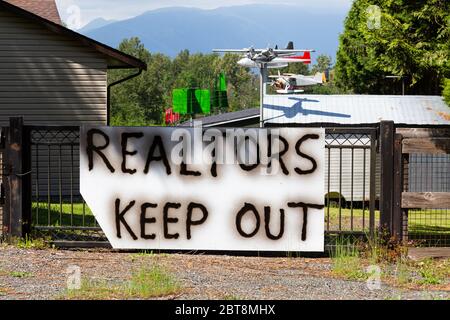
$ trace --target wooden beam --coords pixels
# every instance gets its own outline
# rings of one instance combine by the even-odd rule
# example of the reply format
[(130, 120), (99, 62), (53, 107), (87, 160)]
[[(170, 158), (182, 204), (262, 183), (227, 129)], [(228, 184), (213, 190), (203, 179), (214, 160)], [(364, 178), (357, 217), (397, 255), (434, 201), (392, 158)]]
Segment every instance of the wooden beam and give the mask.
[(450, 135), (450, 126), (449, 128), (443, 127), (445, 128), (398, 128), (396, 129), (396, 133), (401, 134), (405, 139), (410, 138), (430, 138), (449, 137)]
[(394, 236), (396, 240), (401, 241), (403, 237), (403, 218), (401, 205), (403, 186), (403, 173), (402, 142), (402, 136), (399, 134), (395, 134), (394, 147), (394, 153), (393, 182), (394, 180), (393, 189), (393, 196), (392, 219), (392, 236)]
[(450, 208), (450, 192), (402, 192), (402, 208), (408, 209), (414, 209), (418, 208), (423, 209), (437, 209)]
[(29, 132), (23, 125), (23, 118), (19, 117), (10, 118), (8, 137), (6, 144), (6, 159), (7, 175), (5, 205), (7, 217), (4, 220), (4, 229), (9, 236), (16, 237), (23, 237), (30, 232), (31, 220), (31, 154), (29, 136)]
[(416, 261), (420, 261), (424, 259), (434, 258), (434, 259), (438, 258), (442, 259), (443, 258), (450, 259), (450, 247), (446, 247), (432, 248), (426, 247), (428, 248), (408, 248), (408, 257), (413, 260)]
[(23, 118), (16, 117), (18, 118), (10, 118), (8, 140), (6, 147), (8, 173), (7, 180), (7, 202), (8, 206), (7, 211), (8, 217), (7, 221), (8, 225), (5, 226), (9, 235), (15, 237), (22, 237), (23, 233), (22, 226), (22, 179), (18, 177), (15, 173), (22, 173), (22, 144), (23, 122)]
[(380, 206), (380, 231), (389, 233), (390, 237), (392, 234), (392, 216), (394, 196), (393, 186), (394, 182), (394, 143), (395, 127), (393, 121), (382, 121), (380, 124), (380, 143), (381, 165), (381, 183)]
[(411, 138), (403, 139), (403, 147), (402, 152), (406, 154), (416, 153), (429, 154), (450, 154), (450, 138), (446, 138)]

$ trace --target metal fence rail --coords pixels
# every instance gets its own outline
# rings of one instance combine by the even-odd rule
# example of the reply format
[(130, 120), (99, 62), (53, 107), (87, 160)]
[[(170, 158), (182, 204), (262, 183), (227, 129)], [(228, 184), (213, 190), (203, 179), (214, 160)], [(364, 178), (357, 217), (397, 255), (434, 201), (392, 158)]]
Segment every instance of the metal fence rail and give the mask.
[(32, 126), (30, 131), (32, 166), (32, 222), (34, 231), (41, 235), (50, 237), (55, 240), (78, 241), (102, 241), (106, 240), (92, 213), (86, 204), (79, 191), (79, 127), (46, 127)]
[(325, 228), (330, 245), (335, 235), (342, 235), (364, 237), (374, 232), (378, 226), (379, 220), (379, 211), (376, 211), (376, 204), (379, 197), (379, 163), (377, 155), (377, 128), (327, 128), (326, 133), (325, 176)]
[[(450, 195), (450, 128), (414, 129), (396, 128), (392, 122), (372, 127), (342, 127), (326, 128), (324, 195), (326, 244), (331, 245), (338, 236), (365, 237), (372, 234), (381, 228), (386, 228), (395, 237), (400, 229), (401, 240), (413, 240), (419, 245), (440, 246), (450, 246), (450, 211), (446, 195)], [(79, 127), (25, 126), (15, 117), (7, 130), (6, 151), (10, 168), (1, 175), (0, 181), (9, 180), (6, 186), (15, 185), (15, 189), (6, 188), (6, 196), (3, 200), (8, 204), (4, 208), (10, 212), (4, 215), (12, 220), (5, 219), (10, 234), (19, 236), (28, 233), (29, 226), (21, 221), (31, 221), (32, 232), (40, 236), (50, 237), (55, 241), (76, 241), (76, 245), (86, 242), (105, 243), (106, 239), (89, 208), (84, 201), (79, 190)], [(429, 201), (426, 194), (438, 197), (437, 201)], [(404, 204), (405, 195), (414, 201)], [(18, 144), (21, 148), (12, 147)]]
[[(105, 239), (92, 213), (79, 192), (79, 127), (46, 127), (32, 126), (30, 130), (32, 165), (32, 207), (33, 229), (41, 235), (49, 236), (57, 240), (84, 241), (104, 241)], [(376, 128), (335, 128), (326, 130), (326, 156), (325, 199), (327, 206), (325, 210), (326, 220), (326, 232), (331, 235), (348, 234), (360, 236), (371, 233), (375, 230), (377, 220), (375, 206), (377, 196), (376, 189)]]

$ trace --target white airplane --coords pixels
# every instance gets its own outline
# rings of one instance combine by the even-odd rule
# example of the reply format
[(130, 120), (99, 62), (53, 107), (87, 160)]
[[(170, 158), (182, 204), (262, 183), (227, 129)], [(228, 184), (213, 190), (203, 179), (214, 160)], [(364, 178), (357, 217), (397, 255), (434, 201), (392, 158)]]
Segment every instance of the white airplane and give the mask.
[[(315, 50), (300, 50), (294, 49), (293, 42), (290, 41), (286, 49), (271, 48), (263, 49), (254, 49), (253, 47), (241, 49), (214, 49), (213, 52), (227, 53), (242, 53), (243, 57), (238, 62), (238, 64), (244, 67), (255, 68), (261, 68), (265, 67), (270, 68), (282, 68), (288, 66), (289, 63), (300, 63), (311, 64), (311, 53)], [(301, 55), (298, 53), (304, 53)]]
[(326, 78), (325, 73), (317, 73), (313, 76), (308, 76), (296, 74), (280, 74), (278, 75), (268, 77), (274, 79), (276, 79), (270, 84), (276, 88), (276, 92), (282, 94), (301, 93), (305, 91), (302, 88), (310, 86), (318, 85), (322, 84), (326, 82)]

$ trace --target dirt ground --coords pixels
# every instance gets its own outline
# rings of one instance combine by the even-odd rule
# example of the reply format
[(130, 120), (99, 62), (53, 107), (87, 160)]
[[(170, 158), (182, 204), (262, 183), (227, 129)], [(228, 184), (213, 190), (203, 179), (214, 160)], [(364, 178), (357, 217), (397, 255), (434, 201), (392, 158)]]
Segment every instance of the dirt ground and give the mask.
[(411, 290), (393, 287), (383, 282), (381, 289), (369, 290), (365, 281), (349, 281), (335, 277), (331, 271), (331, 261), (327, 258), (292, 258), (240, 257), (223, 255), (179, 254), (147, 254), (116, 252), (109, 250), (85, 250), (81, 251), (48, 249), (43, 250), (20, 249), (10, 246), (0, 245), (0, 299), (64, 299), (67, 285), (68, 268), (74, 265), (80, 267), (82, 279), (99, 280), (111, 283), (123, 283), (130, 279), (132, 272), (146, 266), (158, 265), (169, 272), (180, 282), (182, 289), (177, 295), (163, 297), (167, 299), (293, 299), (297, 300), (312, 299), (450, 299), (450, 290)]

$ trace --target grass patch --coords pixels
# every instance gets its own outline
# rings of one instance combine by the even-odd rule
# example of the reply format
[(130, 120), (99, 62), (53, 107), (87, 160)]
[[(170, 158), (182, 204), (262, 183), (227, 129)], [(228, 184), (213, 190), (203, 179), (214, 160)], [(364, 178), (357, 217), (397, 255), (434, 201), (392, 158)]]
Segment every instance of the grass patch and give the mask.
[(174, 277), (158, 266), (154, 266), (150, 268), (144, 268), (132, 274), (131, 280), (122, 284), (109, 284), (104, 281), (99, 282), (85, 279), (82, 282), (80, 289), (68, 290), (65, 297), (66, 299), (87, 300), (129, 299), (145, 299), (162, 297), (172, 295), (180, 292), (181, 287)]
[(50, 247), (47, 240), (46, 242), (46, 239), (40, 238), (32, 238), (27, 236), (24, 238), (20, 238), (12, 239), (12, 244), (16, 246), (17, 248), (22, 249), (27, 249), (42, 250), (50, 248)]
[(359, 251), (356, 245), (347, 240), (340, 238), (336, 243), (335, 249), (332, 254), (332, 270), (336, 275), (344, 277), (348, 279), (355, 280), (365, 280), (368, 276), (364, 270), (362, 260), (360, 256)]
[(170, 256), (166, 253), (159, 253), (159, 250), (156, 250), (156, 252), (152, 250), (143, 250), (138, 252), (130, 254), (131, 260), (132, 262), (137, 261), (142, 259), (151, 258), (155, 258), (155, 259), (167, 257)]
[(12, 271), (8, 274), (11, 276), (17, 278), (23, 278), (32, 277), (33, 275), (32, 273), (26, 272), (16, 271)]
[(404, 263), (399, 262), (396, 266), (396, 280), (397, 284), (404, 285), (411, 284), (414, 280), (411, 268), (406, 264)]
[(444, 285), (450, 281), (450, 260), (440, 260), (426, 259), (419, 262), (408, 260), (402, 260), (397, 263), (394, 276), (394, 279), (397, 285), (408, 285), (412, 284), (421, 285)]
[(46, 226), (96, 226), (96, 220), (91, 210), (86, 204), (80, 203), (61, 203), (63, 204), (56, 203), (52, 203), (49, 205), (46, 203), (32, 202), (33, 225)]
[(370, 274), (365, 271), (365, 266), (374, 265), (380, 268), (381, 272), (380, 276), (382, 280), (396, 286), (418, 289), (422, 287), (426, 288), (430, 286), (437, 290), (440, 288), (446, 289), (450, 283), (450, 259), (426, 259), (418, 262), (412, 260), (407, 257), (407, 247), (400, 244), (393, 239), (389, 239), (381, 234), (375, 234), (374, 237), (367, 237), (367, 242), (358, 242), (353, 243), (348, 239), (341, 237), (337, 238), (334, 252), (332, 252), (332, 272), (341, 277), (352, 280), (367, 280)]
[(32, 277), (33, 275), (33, 274), (29, 272), (15, 271), (10, 271), (0, 270), (0, 276), (9, 276), (17, 278), (21, 278)]
[(426, 284), (435, 285), (444, 283), (446, 281), (450, 280), (450, 260), (448, 259), (439, 261), (439, 260), (427, 259), (418, 263), (418, 270), (420, 277), (418, 282), (422, 284)]
[(81, 283), (80, 289), (68, 289), (63, 299), (78, 300), (99, 300), (118, 299), (122, 298), (121, 295), (122, 291), (120, 285), (115, 285), (109, 284), (104, 281), (95, 281), (87, 279), (83, 279)]
[[(370, 213), (368, 209), (364, 210), (360, 209), (353, 209), (333, 207), (325, 207), (324, 211), (325, 219), (325, 226), (326, 230), (333, 231), (345, 230), (362, 231), (368, 231), (370, 223)], [(380, 214), (379, 211), (375, 211), (375, 224), (378, 224)]]
[[(408, 231), (410, 235), (440, 235), (450, 237), (450, 220), (446, 211), (438, 210), (415, 210), (409, 212), (408, 219)], [(339, 230), (339, 225), (341, 225), (342, 230), (351, 230), (351, 225), (352, 217), (353, 215), (353, 230), (358, 231), (362, 231), (369, 228), (369, 219), (370, 215), (369, 210), (341, 208), (341, 217), (339, 220), (339, 208), (335, 207), (325, 208), (325, 225), (330, 224), (330, 230), (334, 231)], [(375, 212), (375, 225), (378, 225), (380, 217), (380, 213), (377, 209)]]
[(133, 275), (128, 287), (129, 296), (134, 297), (145, 298), (158, 297), (170, 295), (179, 292), (180, 286), (173, 276), (167, 273), (162, 269), (160, 267), (154, 266), (155, 267), (142, 269), (135, 273)]
[(156, 254), (152, 251), (154, 250), (142, 250), (144, 251), (135, 252), (137, 253), (132, 253), (131, 256), (132, 261), (140, 259), (141, 258), (152, 257)]

